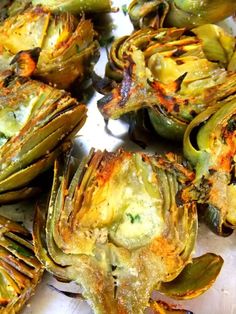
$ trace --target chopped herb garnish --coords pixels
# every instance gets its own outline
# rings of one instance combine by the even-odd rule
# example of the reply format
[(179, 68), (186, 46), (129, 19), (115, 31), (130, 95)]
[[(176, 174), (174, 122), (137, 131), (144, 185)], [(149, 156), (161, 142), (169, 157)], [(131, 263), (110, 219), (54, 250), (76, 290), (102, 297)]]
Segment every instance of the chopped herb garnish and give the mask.
[(135, 216), (129, 213), (125, 214), (129, 217), (132, 224), (136, 222), (140, 222), (140, 218), (141, 220), (140, 215), (136, 214)]
[(123, 5), (122, 6), (122, 10), (125, 16), (126, 14), (127, 16), (128, 10), (127, 5), (125, 4)]

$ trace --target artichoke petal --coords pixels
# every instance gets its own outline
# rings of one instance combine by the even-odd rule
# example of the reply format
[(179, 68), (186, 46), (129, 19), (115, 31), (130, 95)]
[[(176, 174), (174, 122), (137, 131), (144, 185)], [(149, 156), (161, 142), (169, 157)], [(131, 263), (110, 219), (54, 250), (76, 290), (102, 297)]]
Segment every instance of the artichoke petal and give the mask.
[(180, 299), (190, 299), (198, 296), (205, 292), (214, 282), (220, 271), (223, 264), (223, 260), (220, 256), (210, 253), (201, 256), (193, 259), (191, 263), (186, 266), (177, 278), (170, 282), (162, 283), (159, 290), (163, 293), (173, 298)]
[(201, 25), (208, 23), (216, 23), (232, 15), (236, 12), (236, 4), (234, 0), (202, 0), (204, 1), (196, 0), (176, 0), (170, 1), (171, 6), (166, 20), (167, 24), (178, 27), (185, 27), (192, 28), (196, 26)]
[(157, 27), (162, 27), (169, 9), (169, 5), (168, 1), (162, 0), (145, 1), (143, 0), (133, 0), (130, 4), (128, 8), (128, 11), (130, 19), (135, 28), (152, 27), (159, 28)]
[(45, 1), (47, 0), (32, 0), (32, 4), (35, 5), (39, 5), (39, 4), (44, 6), (51, 11), (56, 12), (64, 11), (76, 14), (81, 13), (100, 13), (104, 12), (104, 13), (112, 11), (111, 2), (110, 0), (96, 1), (98, 0), (79, 0), (81, 1), (73, 0), (60, 0), (59, 2), (55, 0)]
[(13, 222), (6, 218), (1, 216), (0, 219), (0, 306), (4, 313), (14, 313), (18, 312), (33, 293), (41, 278), (43, 273), (43, 268), (39, 261), (36, 258), (34, 254), (34, 248), (31, 242), (31, 234), (23, 227)]

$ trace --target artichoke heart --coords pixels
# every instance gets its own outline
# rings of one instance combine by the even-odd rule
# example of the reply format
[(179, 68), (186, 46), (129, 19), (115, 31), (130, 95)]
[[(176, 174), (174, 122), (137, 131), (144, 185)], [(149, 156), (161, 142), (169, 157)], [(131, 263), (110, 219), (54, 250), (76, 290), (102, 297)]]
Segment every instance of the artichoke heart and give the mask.
[[(95, 38), (95, 33), (91, 21), (83, 18), (79, 21), (72, 15), (68, 13), (63, 13), (53, 14), (41, 7), (31, 7), (26, 10), (5, 20), (0, 27), (0, 44), (1, 48), (0, 63), (0, 70), (4, 70), (8, 69), (13, 56), (22, 51), (26, 51), (37, 48), (41, 50), (38, 60), (37, 66), (33, 74), (44, 81), (50, 83), (59, 88), (68, 88), (76, 80), (82, 80), (92, 70), (93, 64), (97, 61), (99, 54), (99, 45)], [(27, 63), (20, 66), (27, 67)]]
[(133, 0), (129, 6), (128, 10), (131, 21), (136, 28), (155, 27), (171, 26), (192, 28), (201, 25), (208, 23), (216, 23), (232, 15), (236, 12), (236, 2), (233, 0), (150, 0)]
[[(215, 106), (209, 108), (194, 119), (187, 128), (184, 138), (184, 152), (186, 157), (195, 166), (196, 172), (195, 184), (197, 189), (195, 196), (200, 204), (203, 204), (203, 213), (207, 222), (216, 233), (223, 235), (231, 234), (236, 225), (236, 170), (235, 166), (236, 158), (236, 98), (235, 96), (236, 88), (231, 89), (232, 94), (225, 95), (221, 101), (217, 102)], [(214, 99), (214, 88), (211, 95)]]
[[(163, 157), (136, 152), (132, 153), (120, 150), (114, 153), (93, 151), (77, 168), (71, 157), (64, 162), (59, 159), (55, 162), (53, 186), (48, 204), (40, 203), (37, 208), (34, 225), (34, 241), (38, 257), (48, 270), (61, 279), (74, 281), (83, 287), (83, 295), (90, 303), (96, 313), (127, 313), (141, 314), (149, 304), (151, 292), (156, 289), (171, 295), (171, 289), (162, 283), (171, 282), (192, 262), (188, 274), (197, 274), (196, 265), (200, 265), (191, 258), (194, 247), (197, 233), (197, 216), (195, 203), (186, 198), (178, 205), (176, 199), (177, 195), (194, 177), (193, 172), (182, 165), (174, 154), (169, 154)], [(214, 268), (210, 267), (209, 275), (202, 286), (203, 281), (199, 279), (199, 286), (193, 290), (188, 284), (191, 280), (188, 275), (182, 275), (186, 278), (185, 292), (181, 291), (181, 298), (195, 296), (206, 290), (214, 281), (222, 265), (222, 259), (217, 256), (206, 254), (206, 264), (202, 263), (203, 269), (211, 261)], [(46, 230), (44, 235), (41, 230)]]
[(59, 153), (69, 145), (65, 143), (75, 135), (82, 126), (86, 118), (86, 109), (85, 105), (80, 104), (65, 91), (56, 89), (43, 83), (33, 80), (18, 78), (11, 74), (7, 73), (1, 75), (0, 80), (1, 87), (0, 92), (0, 199), (0, 203), (6, 203), (17, 199), (21, 199), (28, 196), (31, 189), (28, 185), (36, 176), (46, 170), (53, 164), (54, 160)]
[(36, 287), (40, 281), (43, 273), (43, 267), (34, 255), (34, 248), (32, 244), (32, 236), (25, 228), (10, 220), (0, 215), (0, 313), (5, 314), (14, 313), (18, 313), (27, 300), (33, 295)]
[(189, 32), (183, 28), (161, 28), (157, 30), (149, 28), (137, 31), (130, 35), (116, 40), (111, 47), (109, 60), (106, 71), (107, 76), (118, 82), (98, 103), (99, 110), (106, 119), (116, 119), (125, 114), (130, 113), (135, 116), (138, 110), (146, 108), (153, 128), (161, 136), (173, 139), (182, 139), (186, 127), (195, 116), (214, 104), (209, 95), (209, 89), (215, 87), (215, 100), (221, 99), (223, 91), (227, 94), (236, 83), (235, 76), (235, 53), (235, 38), (216, 25), (208, 24), (196, 28)]

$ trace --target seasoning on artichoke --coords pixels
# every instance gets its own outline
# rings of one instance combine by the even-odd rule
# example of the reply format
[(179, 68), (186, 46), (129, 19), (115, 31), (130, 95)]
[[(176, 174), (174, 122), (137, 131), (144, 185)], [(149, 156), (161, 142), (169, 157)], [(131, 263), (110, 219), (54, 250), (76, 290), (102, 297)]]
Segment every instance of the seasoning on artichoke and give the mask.
[[(194, 177), (193, 172), (184, 167), (173, 153), (164, 157), (136, 152), (132, 153), (120, 150), (114, 153), (94, 151), (77, 167), (70, 156), (65, 160), (56, 159), (54, 170), (54, 179), (49, 204), (41, 203), (37, 208), (34, 225), (34, 241), (36, 249), (36, 255), (49, 271), (62, 280), (74, 281), (83, 287), (83, 296), (89, 301), (95, 313), (106, 314), (128, 313), (141, 314), (148, 305), (151, 293), (154, 289), (182, 298), (190, 298), (200, 294), (211, 286), (219, 272), (223, 262), (222, 258), (209, 253), (202, 257), (202, 270), (208, 269), (202, 281), (202, 273), (199, 268), (199, 258), (191, 260), (197, 233), (197, 216), (195, 202), (182, 197), (180, 205), (176, 201), (176, 196)], [(174, 281), (184, 270), (186, 266), (190, 269), (182, 275), (185, 281), (180, 284), (179, 279), (175, 285)], [(192, 276), (199, 279), (195, 289), (191, 280)], [(167, 281), (174, 284), (170, 286), (166, 285)], [(179, 286), (180, 293), (175, 292)]]
[(216, 23), (232, 15), (236, 12), (236, 4), (235, 0), (150, 0), (133, 0), (129, 6), (128, 10), (131, 21), (136, 28), (170, 26), (191, 28), (208, 23)]
[(2, 73), (0, 77), (0, 180), (0, 203), (4, 203), (23, 198), (28, 196), (33, 193), (32, 188), (28, 185), (36, 176), (44, 171), (53, 164), (54, 160), (59, 153), (69, 145), (65, 143), (76, 134), (85, 122), (86, 116), (86, 106), (79, 103), (66, 92), (62, 90), (58, 90), (41, 82), (24, 78), (16, 77), (11, 73)]
[[(236, 158), (236, 98), (235, 96), (236, 88), (233, 87), (230, 95), (222, 94), (222, 100), (196, 117), (190, 124), (187, 129), (184, 138), (184, 154), (192, 163), (196, 169), (196, 177), (194, 181), (196, 186), (195, 197), (202, 206), (204, 216), (206, 221), (213, 231), (221, 235), (229, 235), (236, 226), (236, 172), (235, 168)], [(214, 100), (214, 87), (210, 96)]]
[(36, 69), (34, 75), (44, 81), (50, 83), (59, 88), (68, 88), (76, 80), (82, 80), (91, 70), (99, 55), (99, 45), (95, 38), (96, 33), (90, 20), (82, 18), (78, 21), (76, 17), (68, 13), (63, 13), (53, 14), (41, 7), (30, 8), (21, 13), (13, 16), (6, 19), (0, 27), (0, 43), (1, 47), (0, 62), (0, 70), (5, 70), (9, 68), (9, 64), (14, 55), (23, 50), (28, 50), (37, 48), (41, 49)]
[(146, 108), (152, 125), (157, 133), (164, 137), (174, 139), (182, 139), (186, 127), (195, 116), (206, 109), (210, 104), (211, 100), (208, 96), (208, 89), (215, 86), (216, 97), (221, 97), (223, 91), (226, 95), (232, 84), (236, 84), (235, 73), (236, 64), (235, 59), (235, 38), (216, 25), (208, 24), (195, 28), (190, 32), (185, 29), (169, 28), (164, 28), (157, 30), (147, 28), (116, 40), (111, 48), (106, 71), (106, 75), (114, 80), (119, 81), (116, 87), (98, 102), (98, 106), (105, 119), (116, 119), (125, 114), (130, 113), (135, 115), (138, 110)]
[(0, 215), (0, 313), (5, 314), (14, 313), (18, 313), (33, 293), (41, 278), (43, 273), (43, 267), (34, 255), (34, 248), (32, 244), (32, 236), (24, 227)]

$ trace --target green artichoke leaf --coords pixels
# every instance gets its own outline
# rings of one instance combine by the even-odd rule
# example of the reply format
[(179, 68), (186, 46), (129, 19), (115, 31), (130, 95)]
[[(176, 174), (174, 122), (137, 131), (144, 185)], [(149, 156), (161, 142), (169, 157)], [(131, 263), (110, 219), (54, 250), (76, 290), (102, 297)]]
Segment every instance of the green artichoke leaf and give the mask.
[[(216, 25), (210, 24), (205, 24), (192, 30), (198, 37), (202, 41), (203, 45), (203, 50), (205, 54), (209, 60), (219, 62), (227, 68), (227, 66), (230, 62), (232, 58), (233, 54), (235, 50), (235, 39), (229, 34), (220, 27)], [(211, 47), (214, 46), (214, 49)]]
[[(204, 211), (204, 215), (207, 222), (215, 232), (224, 235), (231, 234), (230, 230), (234, 229), (236, 225), (235, 198), (236, 194), (235, 182), (234, 178), (235, 174), (235, 155), (236, 151), (235, 130), (236, 113), (235, 90), (232, 90), (232, 94), (217, 103), (214, 107), (210, 108), (198, 116), (191, 122), (186, 131), (184, 138), (184, 155), (195, 165), (196, 173), (195, 185), (200, 193), (199, 203), (203, 203), (206, 207)], [(197, 142), (193, 145), (194, 138)]]
[(81, 1), (73, 0), (59, 0), (61, 1), (52, 0), (48, 1), (44, 0), (32, 0), (32, 4), (35, 5), (39, 5), (39, 4), (54, 12), (58, 12), (63, 11), (72, 13), (76, 14), (81, 13), (104, 13), (111, 12), (112, 10), (112, 5), (110, 0), (96, 1), (98, 0), (79, 0)]
[(133, 0), (130, 4), (128, 8), (128, 13), (131, 21), (135, 28), (152, 27), (158, 28), (163, 26), (166, 16), (170, 8), (168, 1), (162, 0), (154, 0), (150, 1), (140, 0)]
[(3, 204), (9, 204), (18, 202), (23, 200), (28, 199), (35, 197), (40, 194), (41, 190), (39, 187), (35, 186), (30, 186), (26, 187), (20, 188), (19, 189), (2, 193), (0, 195), (0, 203)]
[(23, 227), (12, 221), (0, 215), (0, 305), (2, 313), (17, 313), (34, 292), (36, 287), (40, 281), (43, 273), (43, 267), (36, 257), (35, 257), (31, 234)]
[[(194, 29), (192, 34), (183, 29), (171, 28), (167, 29), (163, 28), (156, 30), (148, 28), (134, 32), (129, 36), (122, 37), (113, 43), (110, 52), (107, 73), (112, 79), (118, 78), (118, 82), (98, 103), (98, 107), (105, 119), (116, 119), (128, 113), (136, 114), (140, 109), (147, 108), (152, 126), (157, 133), (164, 137), (174, 139), (182, 139), (187, 126), (194, 117), (213, 105), (225, 95), (230, 94), (235, 87), (235, 73), (226, 70), (234, 55), (235, 43), (235, 38), (224, 32), (221, 28), (208, 24)], [(208, 31), (214, 35), (207, 39), (205, 35)], [(119, 79), (123, 70), (123, 79)], [(212, 51), (210, 54), (210, 46)]]
[(83, 287), (83, 295), (91, 304), (95, 313), (142, 313), (149, 304), (149, 299), (152, 291), (159, 288), (161, 283), (174, 280), (192, 259), (197, 231), (197, 216), (195, 203), (185, 195), (185, 199), (179, 204), (176, 200), (177, 196), (194, 178), (194, 174), (190, 169), (186, 168), (174, 154), (163, 156), (126, 152), (122, 150), (112, 153), (92, 150), (89, 155), (78, 166), (73, 162), (73, 158), (68, 153), (66, 159), (62, 158), (55, 161), (54, 170), (54, 178), (50, 198), (47, 202), (42, 203), (37, 209), (34, 226), (34, 241), (38, 258), (51, 273), (64, 280), (75, 281)]
[(204, 1), (196, 0), (175, 0), (170, 2), (170, 9), (167, 16), (166, 23), (173, 26), (180, 27), (185, 27), (192, 28), (196, 26), (205, 24), (210, 23), (216, 23), (232, 15), (236, 12), (236, 4), (234, 0), (202, 0)]
[[(0, 116), (2, 120), (0, 131), (2, 135), (2, 144), (0, 148), (0, 158), (1, 162), (0, 171), (0, 196), (4, 198), (4, 193), (8, 193), (7, 200), (10, 195), (17, 195), (17, 189), (22, 189), (33, 180), (36, 176), (49, 168), (53, 163), (55, 159), (62, 151), (70, 146), (69, 140), (77, 133), (84, 123), (86, 118), (86, 109), (85, 105), (79, 103), (67, 93), (40, 82), (28, 79), (23, 81), (18, 78), (4, 77), (2, 74), (0, 105), (1, 105)], [(15, 194), (9, 193), (15, 189)]]
[(5, 70), (9, 68), (9, 64), (14, 55), (23, 51), (29, 52), (29, 56), (23, 56), (18, 60), (24, 65), (25, 69), (31, 69), (33, 61), (30, 55), (30, 50), (40, 48), (40, 52), (37, 63), (34, 67), (33, 75), (44, 81), (52, 84), (56, 87), (65, 89), (70, 87), (75, 80), (81, 81), (92, 69), (99, 56), (99, 45), (95, 38), (96, 34), (93, 28), (91, 21), (83, 18), (78, 21), (76, 17), (68, 13), (59, 13), (54, 15), (47, 10), (40, 7), (30, 7), (24, 11), (5, 20), (0, 27), (0, 42), (2, 49), (0, 60), (1, 71)]
[(128, 11), (131, 21), (135, 28), (155, 27), (157, 28), (165, 26), (174, 27), (184, 27), (191, 28), (209, 23), (216, 23), (232, 15), (236, 12), (236, 5), (234, 0), (226, 0), (228, 1), (220, 0), (183, 0), (133, 0), (129, 6)]
[(159, 289), (161, 292), (173, 298), (180, 299), (190, 299), (196, 297), (200, 295), (208, 289), (213, 284), (221, 269), (223, 264), (223, 260), (220, 256), (210, 253), (208, 253), (196, 258), (193, 258), (192, 262), (187, 265), (186, 266), (177, 278), (170, 282), (162, 283)]

